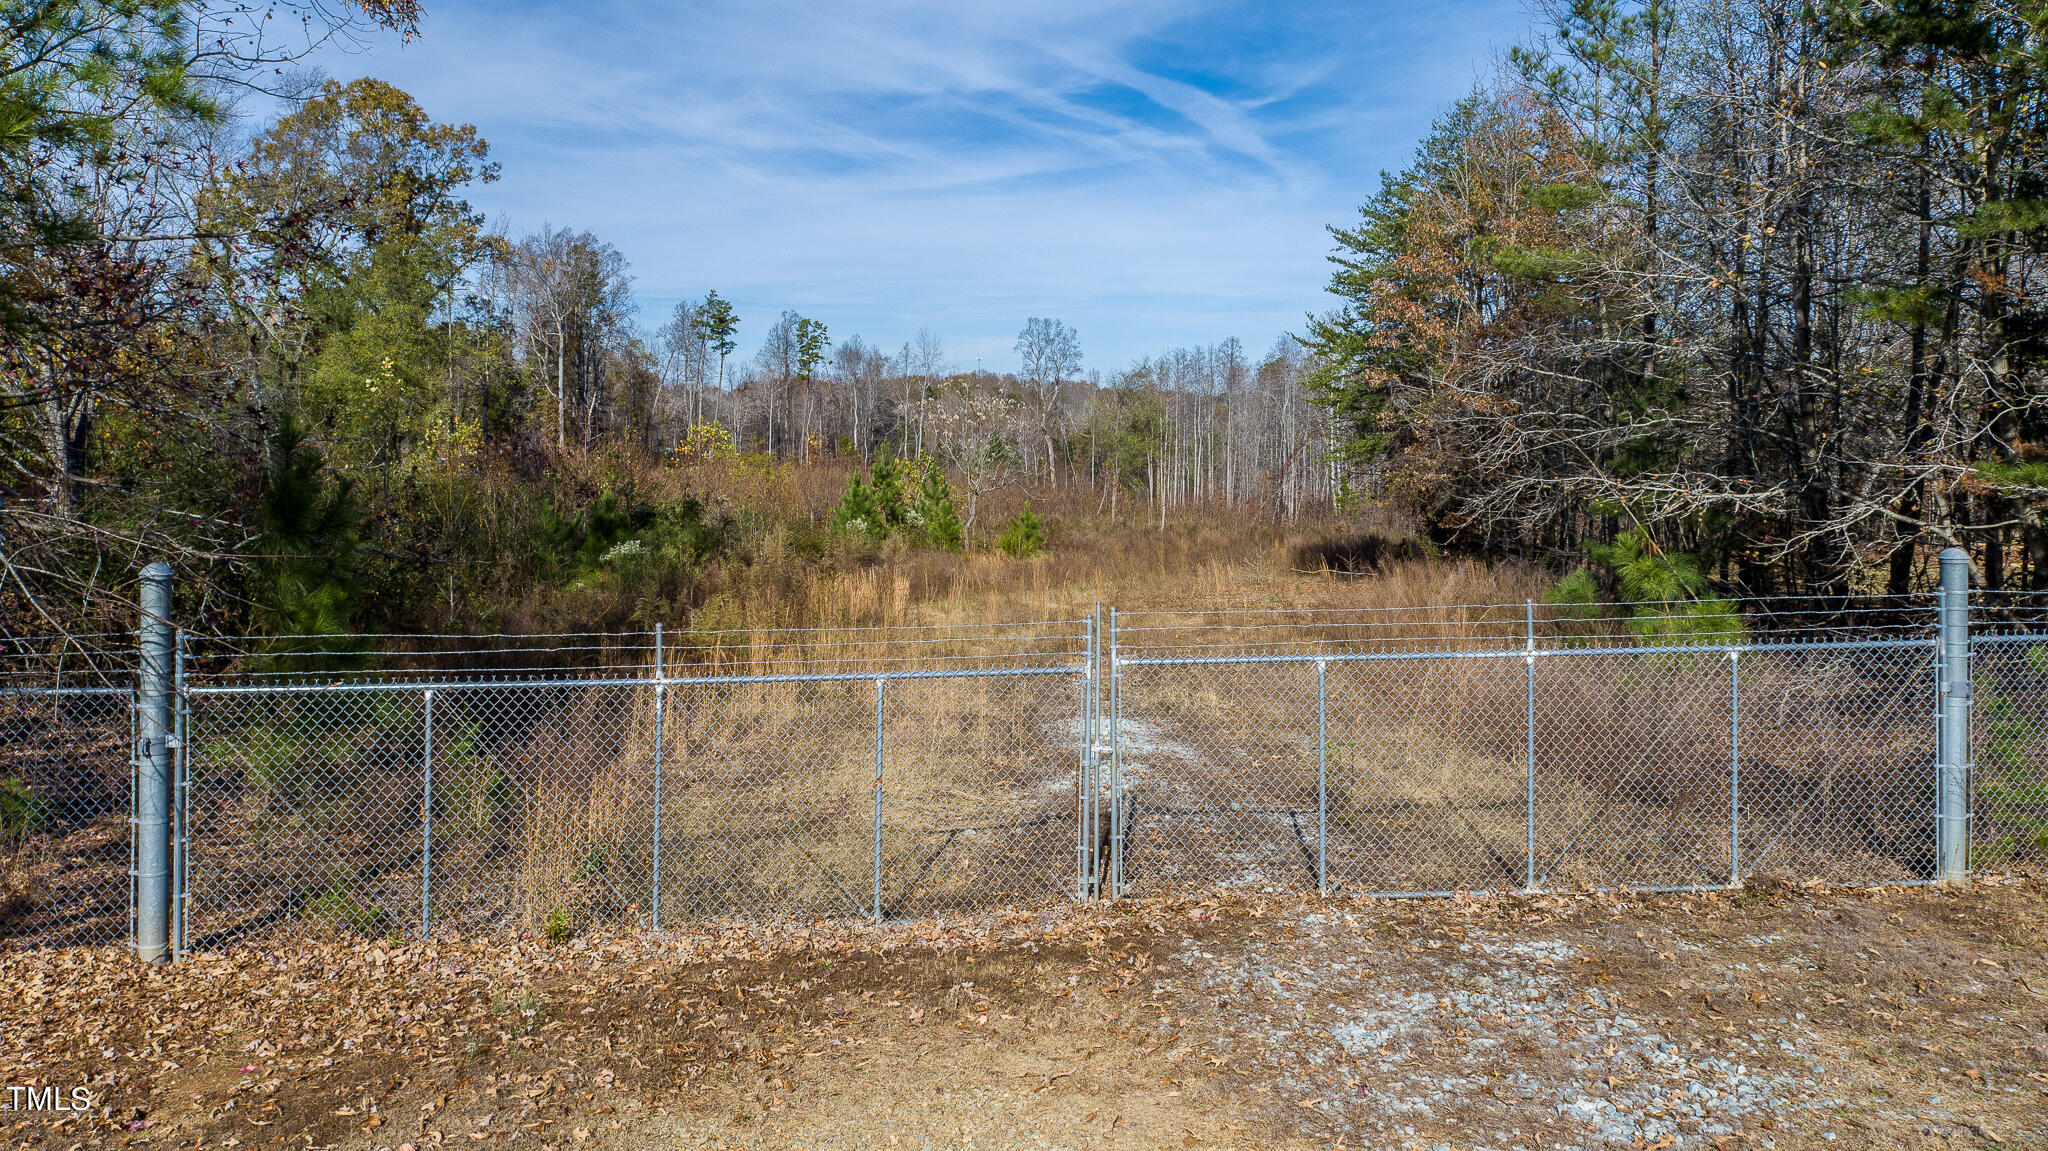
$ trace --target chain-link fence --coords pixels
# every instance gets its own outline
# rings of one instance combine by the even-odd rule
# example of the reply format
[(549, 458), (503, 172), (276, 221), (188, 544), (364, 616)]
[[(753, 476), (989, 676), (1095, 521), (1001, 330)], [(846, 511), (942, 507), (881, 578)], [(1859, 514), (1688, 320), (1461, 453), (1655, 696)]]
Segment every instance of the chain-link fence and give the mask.
[(0, 637), (0, 942), (25, 938), (52, 945), (97, 945), (123, 942), (130, 936), (132, 899), (131, 750), (134, 740), (133, 655), (114, 646), (133, 637), (86, 636)]
[(597, 921), (645, 924), (736, 917), (898, 916), (1073, 897), (1083, 667), (584, 682), (445, 683), (432, 686), (204, 686), (191, 688), (188, 946), (204, 948), (283, 920), (316, 919), (368, 931), (519, 926), (568, 931)]
[[(1758, 605), (1633, 605), (1632, 615), (1568, 605), (1459, 605), (1394, 613), (1363, 611), (1156, 612), (1119, 615), (1111, 633), (1114, 790), (1122, 799), (1111, 886), (1130, 894), (1209, 887), (1389, 894), (1498, 890), (1715, 888), (1760, 875), (1857, 883), (1920, 882), (1936, 875), (1936, 712), (1940, 659), (1932, 601), (1920, 597), (1795, 612)], [(2034, 656), (1980, 664), (1978, 679), (2014, 680), (2000, 704), (1980, 689), (1977, 707), (2003, 707), (2001, 775), (1977, 774), (1977, 860), (2048, 860), (2048, 840), (2033, 823), (2048, 814), (2048, 742), (2037, 748), (2027, 706), (2048, 720), (2048, 637), (1985, 641), (1980, 650), (2026, 647)]]
[[(1854, 883), (1918, 883), (1943, 875), (1938, 716), (1943, 700), (1968, 701), (1970, 867), (2033, 866), (2048, 860), (2048, 633), (2006, 622), (1973, 637), (1945, 669), (1932, 598), (1793, 611), (1753, 605), (1447, 607), (1395, 612), (1159, 612), (1011, 626), (581, 637), (355, 637), (179, 643), (173, 687), (177, 744), (171, 927), (178, 947), (208, 949), (273, 931), (570, 933), (595, 923), (646, 926), (721, 919), (899, 917), (1214, 887), (1361, 894), (1720, 887), (1762, 875)], [(133, 933), (138, 744), (133, 659), (75, 667), (16, 642), (0, 692), (0, 938), (38, 945), (116, 944)]]
[(2048, 859), (2048, 635), (2016, 633), (1973, 636), (1971, 645), (1974, 685), (1972, 736), (1972, 867), (1991, 867)]
[(1599, 650), (1121, 660), (1118, 768), (1125, 802), (1124, 889), (1135, 894), (1193, 885), (1373, 893), (1724, 886), (1744, 875), (1775, 874), (1855, 883), (1925, 879), (1932, 864), (1932, 645), (1880, 642), (1693, 650)]

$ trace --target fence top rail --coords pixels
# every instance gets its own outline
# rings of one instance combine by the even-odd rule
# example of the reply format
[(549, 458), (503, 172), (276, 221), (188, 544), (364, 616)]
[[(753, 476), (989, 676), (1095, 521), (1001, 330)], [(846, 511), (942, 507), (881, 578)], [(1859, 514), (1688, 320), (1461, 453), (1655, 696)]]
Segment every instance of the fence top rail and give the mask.
[(1174, 624), (1129, 624), (1120, 615), (1118, 633), (1179, 632), (1206, 630), (1230, 632), (1313, 628), (1328, 630), (1391, 630), (1423, 627), (1450, 628), (1523, 629), (1530, 621), (1544, 627), (1655, 623), (1697, 625), (1719, 621), (1775, 623), (1779, 621), (1796, 621), (1790, 625), (1801, 632), (1877, 631), (1932, 628), (1936, 624), (1930, 613), (1891, 621), (1863, 619), (1849, 623), (1796, 623), (1814, 618), (1811, 613), (1784, 612), (1614, 615), (1610, 616), (1538, 615), (1532, 618), (1519, 613), (1491, 618), (1454, 619), (1421, 612), (1404, 619), (1377, 619), (1357, 621), (1317, 618), (1264, 623), (1245, 623), (1226, 618)]
[(1043, 676), (1084, 676), (1089, 669), (1080, 665), (1013, 668), (931, 669), (801, 674), (775, 674), (564, 678), (548, 679), (516, 678), (411, 679), (380, 682), (352, 682), (315, 684), (231, 683), (187, 684), (188, 695), (304, 694), (340, 692), (478, 690), (511, 688), (532, 690), (603, 687), (639, 688), (709, 686), (744, 684), (855, 682)]
[[(813, 635), (883, 632), (922, 633), (965, 630), (1041, 629), (1087, 624), (1085, 617), (1022, 621), (970, 622), (954, 623), (741, 628), (737, 629), (698, 629), (685, 624), (663, 629), (660, 634), (671, 637), (718, 635), (806, 634)], [(205, 637), (226, 642), (359, 639), (382, 640), (435, 639), (478, 640), (545, 640), (651, 638), (659, 634), (653, 630), (630, 631), (538, 633), (326, 633), (318, 635), (275, 635), (257, 634)]]
[[(297, 649), (262, 653), (260, 658), (277, 659), (321, 657), (358, 657), (384, 655), (429, 658), (469, 655), (534, 655), (566, 652), (651, 653), (678, 654), (690, 652), (744, 653), (750, 649), (746, 644), (651, 643), (630, 645), (613, 644), (557, 645), (548, 647), (431, 649), (416, 651), (379, 652), (372, 650), (340, 648)], [(766, 651), (779, 652), (879, 647), (910, 647), (927, 649), (946, 645), (1034, 643), (1087, 640), (1086, 632), (990, 637), (911, 637), (787, 643), (779, 642), (765, 646)]]
[[(392, 678), (469, 677), (558, 682), (586, 682), (594, 678), (644, 679), (692, 677), (730, 679), (745, 675), (797, 675), (848, 672), (864, 676), (897, 675), (956, 667), (1003, 667), (1027, 660), (1048, 666), (1052, 660), (1086, 659), (1087, 649), (1078, 647), (951, 654), (938, 654), (927, 651), (829, 657), (810, 655), (752, 655), (740, 651), (732, 662), (696, 662), (684, 659), (666, 660), (658, 671), (649, 659), (627, 663), (578, 664), (551, 668), (494, 668), (477, 666), (366, 668), (188, 672), (187, 684), (276, 682), (287, 683), (317, 678), (332, 682), (385, 682)], [(728, 672), (713, 671), (721, 666), (735, 669)]]
[[(1175, 642), (1150, 639), (1133, 642), (1123, 638), (1127, 633), (1119, 629), (1119, 647), (1174, 650), (1239, 649), (1308, 644), (1467, 644), (1513, 642), (1524, 645), (1530, 634), (1520, 627), (1513, 630), (1413, 632), (1390, 634), (1302, 634), (1286, 638), (1230, 640), (1218, 642)], [(1538, 641), (1565, 639), (1576, 643), (1598, 639), (1626, 640), (1635, 639), (1664, 644), (1686, 640), (1710, 641), (1725, 640), (1731, 634), (1728, 629), (1666, 630), (1602, 634), (1543, 628), (1537, 632)], [(1801, 643), (1838, 642), (1877, 639), (1928, 639), (1934, 634), (1932, 627), (1802, 629), (1788, 634)], [(1268, 629), (1254, 627), (1242, 629), (1157, 629), (1182, 634), (1227, 635)], [(1796, 642), (1792, 637), (1762, 641), (1767, 642)], [(1717, 646), (1741, 646), (1723, 642)]]
[(1577, 647), (1507, 647), (1472, 650), (1417, 650), (1394, 652), (1290, 653), (1223, 656), (1154, 656), (1128, 657), (1118, 654), (1118, 666), (1288, 664), (1427, 660), (1545, 658), (1617, 655), (1649, 656), (1653, 655), (1714, 654), (1737, 656), (1753, 652), (1886, 650), (1928, 648), (1933, 640), (1921, 639), (1754, 643), (1719, 645), (1645, 643), (1621, 646)]
[(45, 687), (19, 687), (0, 685), (0, 696), (63, 697), (131, 697), (134, 693), (134, 688), (125, 686)]
[[(1455, 611), (1510, 612), (1518, 620), (1530, 606), (1540, 611), (1571, 611), (1620, 608), (1671, 608), (1676, 601), (1604, 601), (1597, 603), (1559, 603), (1546, 600), (1529, 600), (1517, 602), (1486, 602), (1357, 607), (1303, 607), (1118, 608), (1119, 618), (1150, 617), (1297, 614), (1320, 615), (1351, 614), (1404, 614), (1417, 615)], [(1799, 615), (1850, 614), (1879, 610), (1927, 609), (1939, 604), (1939, 593), (1930, 592), (1895, 595), (1856, 596), (1849, 602), (1830, 605), (1823, 601), (1804, 601), (1778, 597), (1729, 597), (1687, 603), (1725, 603), (1748, 609), (1737, 614), (1794, 614)]]

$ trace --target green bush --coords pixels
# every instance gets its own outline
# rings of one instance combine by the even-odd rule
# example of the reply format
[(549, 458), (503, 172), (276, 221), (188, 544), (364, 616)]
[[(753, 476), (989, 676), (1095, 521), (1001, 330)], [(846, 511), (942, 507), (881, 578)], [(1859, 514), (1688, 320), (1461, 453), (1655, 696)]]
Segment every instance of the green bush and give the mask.
[(544, 509), (539, 531), (542, 545), (580, 581), (604, 575), (619, 581), (676, 567), (698, 567), (725, 551), (730, 533), (724, 518), (712, 515), (702, 500), (690, 495), (670, 504), (656, 505), (605, 490), (582, 514), (565, 516), (553, 508)]
[[(362, 517), (351, 478), (332, 477), (322, 454), (307, 442), (307, 432), (295, 417), (285, 416), (270, 438), (268, 475), (257, 505), (262, 539), (251, 586), (260, 624), (277, 636), (310, 638), (274, 641), (281, 650), (346, 647), (349, 643), (328, 637), (355, 632), (357, 610), (364, 588), (358, 565)], [(298, 671), (304, 664), (285, 664)]]
[(886, 524), (875, 499), (874, 490), (858, 472), (849, 481), (848, 487), (832, 517), (832, 525), (835, 530), (869, 540), (877, 540), (886, 535)]
[(910, 514), (911, 520), (932, 547), (957, 552), (964, 548), (964, 529), (952, 491), (940, 468), (934, 466), (928, 469)]
[(50, 821), (50, 805), (48, 799), (31, 791), (19, 777), (0, 778), (0, 842), (16, 842), (47, 827)]
[(305, 918), (327, 922), (334, 926), (350, 929), (363, 934), (375, 934), (385, 925), (386, 915), (380, 908), (364, 905), (355, 898), (345, 877), (336, 875), (323, 892), (306, 903), (304, 912)]
[(1012, 558), (1025, 558), (1041, 552), (1046, 547), (1046, 537), (1042, 519), (1027, 508), (1020, 512), (1010, 520), (998, 538), (997, 545), (1000, 551)]
[[(964, 547), (965, 532), (951, 488), (936, 460), (923, 456), (907, 462), (895, 460), (886, 445), (878, 446), (873, 464), (867, 473), (852, 476), (831, 521), (834, 530), (876, 544), (896, 534), (942, 550), (959, 551)], [(916, 484), (915, 494), (906, 494), (906, 479)]]
[(567, 941), (573, 934), (573, 924), (566, 910), (557, 908), (548, 915), (545, 925), (545, 936), (550, 943), (558, 945)]
[(877, 446), (871, 471), (870, 484), (883, 533), (892, 531), (904, 525), (909, 507), (903, 483), (903, 468), (898, 464), (885, 442)]
[(1558, 608), (1555, 619), (1589, 621), (1601, 619), (1601, 583), (1615, 587), (1629, 630), (1649, 643), (1685, 645), (1741, 642), (1745, 628), (1735, 603), (1712, 593), (1711, 586), (1692, 555), (1660, 549), (1643, 528), (1622, 532), (1613, 543), (1588, 548), (1589, 565), (1571, 571), (1545, 598)]

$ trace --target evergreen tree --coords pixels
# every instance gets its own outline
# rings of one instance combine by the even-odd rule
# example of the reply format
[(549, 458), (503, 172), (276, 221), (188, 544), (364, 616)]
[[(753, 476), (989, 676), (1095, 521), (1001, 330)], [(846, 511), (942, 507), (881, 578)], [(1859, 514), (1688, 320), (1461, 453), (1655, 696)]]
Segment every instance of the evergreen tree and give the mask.
[(360, 524), (351, 481), (345, 478), (328, 481), (322, 454), (306, 443), (304, 429), (288, 415), (271, 437), (269, 474), (261, 500), (262, 557), (257, 566), (253, 598), (267, 629), (279, 636), (335, 635), (355, 630), (359, 578), (356, 568)]
[(874, 489), (866, 482), (861, 474), (857, 473), (849, 479), (847, 489), (833, 515), (832, 524), (835, 530), (875, 539), (886, 535), (887, 527), (876, 500)]
[(877, 446), (872, 471), (872, 490), (875, 507), (878, 514), (878, 535), (905, 525), (909, 504), (903, 481), (901, 465), (897, 463), (885, 443)]
[(699, 308), (696, 324), (697, 329), (707, 339), (709, 347), (717, 350), (719, 354), (718, 388), (723, 391), (725, 381), (725, 362), (727, 357), (738, 345), (732, 338), (740, 322), (729, 301), (722, 298), (714, 290), (709, 292)]
[(964, 546), (964, 529), (952, 491), (940, 468), (934, 466), (928, 468), (915, 505), (912, 510), (913, 518), (929, 544), (947, 551), (960, 552)]
[(1012, 558), (1026, 558), (1044, 550), (1046, 539), (1041, 518), (1027, 508), (1012, 518), (998, 538), (998, 549)]

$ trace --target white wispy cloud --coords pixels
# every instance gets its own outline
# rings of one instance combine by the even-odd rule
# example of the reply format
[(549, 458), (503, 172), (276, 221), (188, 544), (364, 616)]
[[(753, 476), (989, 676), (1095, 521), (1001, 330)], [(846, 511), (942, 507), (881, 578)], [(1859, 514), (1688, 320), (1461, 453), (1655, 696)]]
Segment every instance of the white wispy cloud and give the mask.
[(650, 324), (675, 300), (714, 288), (734, 299), (755, 332), (785, 306), (888, 346), (928, 324), (943, 333), (957, 362), (1009, 367), (1011, 341), (1026, 315), (1058, 315), (1081, 330), (1091, 364), (1107, 368), (1170, 343), (1238, 337), (1260, 346), (1323, 304), (1327, 224), (1347, 220), (1385, 167), (1399, 167), (1436, 110), (1469, 87), (1526, 24), (1512, 0), (1326, 5), (1298, 13), (1262, 4), (1003, 2), (967, 5), (916, 0), (853, 4), (784, 0), (730, 4), (597, 1), (579, 5), (436, 0), (419, 41), (325, 61), (335, 76), (375, 75), (409, 89), (437, 119), (477, 123), (504, 164), (505, 179), (474, 194), (477, 205), (523, 229), (548, 221), (593, 230), (628, 255)]

